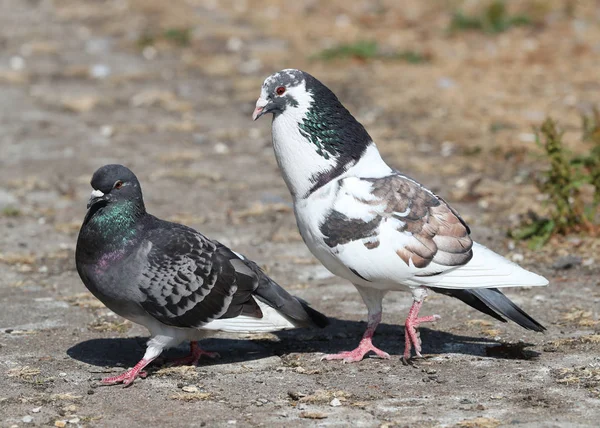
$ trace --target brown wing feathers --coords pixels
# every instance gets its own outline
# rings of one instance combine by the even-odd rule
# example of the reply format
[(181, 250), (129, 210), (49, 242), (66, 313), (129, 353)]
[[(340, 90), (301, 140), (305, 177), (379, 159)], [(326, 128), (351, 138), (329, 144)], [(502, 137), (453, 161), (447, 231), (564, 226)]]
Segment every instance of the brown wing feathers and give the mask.
[(375, 198), (367, 200), (357, 198), (358, 202), (380, 207), (385, 201), (385, 207), (373, 220), (366, 222), (359, 219), (352, 219), (337, 211), (332, 211), (321, 226), (321, 231), (325, 236), (325, 241), (330, 247), (356, 240), (362, 239), (366, 248), (373, 249), (378, 247), (379, 241), (377, 237), (380, 224), (388, 218), (394, 218), (400, 221), (397, 231), (411, 234), (412, 238), (405, 246), (397, 250), (398, 255), (408, 266), (411, 262), (418, 268), (425, 268), (432, 262), (446, 266), (458, 266), (467, 263), (472, 257), (470, 231), (468, 227), (456, 212), (442, 199), (433, 194), (414, 181), (402, 175), (396, 174), (381, 178), (364, 178), (372, 184), (371, 191)]

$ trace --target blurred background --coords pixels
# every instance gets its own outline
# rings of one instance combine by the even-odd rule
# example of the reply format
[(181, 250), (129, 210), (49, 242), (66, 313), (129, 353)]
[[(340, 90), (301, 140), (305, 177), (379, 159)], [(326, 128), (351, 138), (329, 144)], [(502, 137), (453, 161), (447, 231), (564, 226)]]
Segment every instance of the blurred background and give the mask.
[[(269, 144), (269, 126), (247, 120), (264, 77), (282, 68), (300, 68), (310, 72), (332, 88), (369, 131), (388, 160), (398, 168), (432, 186), (444, 182), (440, 192), (453, 202), (475, 202), (481, 211), (476, 217), (466, 212), (467, 221), (489, 223), (506, 230), (520, 226), (528, 210), (548, 216), (547, 194), (540, 190), (538, 170), (544, 171), (552, 161), (536, 143), (536, 129), (549, 117), (555, 119), (566, 149), (582, 157), (593, 153), (593, 142), (585, 139), (584, 118), (592, 135), (599, 118), (593, 114), (600, 102), (597, 72), (600, 61), (600, 3), (596, 1), (403, 1), (192, 1), (115, 0), (111, 1), (2, 1), (0, 79), (3, 91), (2, 116), (2, 161), (4, 186), (12, 180), (47, 181), (39, 177), (61, 176), (63, 194), (73, 191), (74, 177), (83, 182), (101, 163), (119, 161), (135, 168), (138, 161), (152, 172), (149, 179), (165, 178), (215, 181), (221, 170), (214, 162), (202, 162), (200, 154), (225, 164), (250, 145), (254, 150)], [(274, 164), (268, 153), (256, 163)], [(17, 205), (6, 195), (2, 207)], [(594, 189), (583, 187), (584, 198)]]
[[(388, 163), (430, 187), (458, 209), (471, 226), (475, 238), (509, 258), (552, 279), (549, 290), (517, 290), (510, 296), (552, 329), (551, 335), (538, 341), (539, 348), (566, 349), (579, 356), (567, 363), (560, 352), (547, 364), (559, 371), (541, 376), (536, 385), (541, 392), (547, 385), (560, 388), (555, 402), (569, 403), (561, 394), (574, 394), (573, 372), (590, 365), (598, 354), (600, 286), (598, 280), (600, 177), (600, 1), (550, 0), (495, 1), (491, 0), (384, 1), (248, 0), (0, 0), (0, 302), (0, 332), (0, 353), (8, 352), (6, 370), (31, 366), (39, 372), (29, 377), (41, 382), (63, 368), (39, 361), (45, 354), (61, 355), (77, 341), (147, 333), (111, 315), (87, 294), (74, 269), (74, 248), (95, 169), (106, 163), (122, 163), (133, 169), (142, 183), (148, 210), (155, 215), (190, 225), (259, 261), (280, 283), (330, 315), (343, 319), (364, 320), (364, 308), (354, 290), (325, 271), (306, 249), (297, 232), (288, 194), (272, 153), (269, 119), (252, 122), (250, 117), (264, 78), (283, 68), (302, 68), (329, 86), (372, 135)], [(445, 322), (434, 329), (461, 335), (509, 339), (525, 337), (521, 330), (491, 322), (465, 324), (460, 305), (438, 297), (427, 310), (441, 313)], [(395, 330), (383, 328), (380, 338), (401, 349), (401, 326), (410, 297), (398, 294), (386, 300), (386, 322), (397, 325)], [(598, 397), (600, 372), (596, 367), (586, 379), (597, 379), (580, 391), (579, 401)], [(30, 384), (0, 370), (0, 384), (26, 394)], [(362, 334), (359, 324), (345, 336), (333, 336), (351, 345)], [(31, 343), (41, 346), (52, 336), (51, 350), (26, 352)], [(86, 365), (69, 368), (86, 380)], [(441, 343), (428, 352), (449, 352)]]

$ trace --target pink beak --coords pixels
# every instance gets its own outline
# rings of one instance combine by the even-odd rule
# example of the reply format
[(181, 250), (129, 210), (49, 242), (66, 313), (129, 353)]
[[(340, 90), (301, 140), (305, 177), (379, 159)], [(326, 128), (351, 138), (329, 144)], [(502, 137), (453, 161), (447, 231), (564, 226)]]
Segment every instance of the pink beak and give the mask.
[(268, 103), (267, 101), (261, 98), (259, 98), (256, 103), (256, 106), (252, 115), (253, 122), (254, 121), (258, 119), (258, 118), (262, 116), (264, 108)]

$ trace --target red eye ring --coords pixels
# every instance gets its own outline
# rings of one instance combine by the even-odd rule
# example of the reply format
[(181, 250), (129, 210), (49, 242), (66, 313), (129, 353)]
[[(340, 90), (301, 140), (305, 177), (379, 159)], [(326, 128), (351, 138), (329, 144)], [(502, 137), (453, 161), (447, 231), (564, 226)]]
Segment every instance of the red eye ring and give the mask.
[(283, 86), (279, 86), (281, 87), (277, 87), (275, 93), (279, 96), (283, 95), (286, 91), (286, 88)]
[(122, 188), (123, 184), (124, 184), (121, 180), (119, 180), (116, 182), (115, 183), (113, 187), (116, 189), (118, 189)]

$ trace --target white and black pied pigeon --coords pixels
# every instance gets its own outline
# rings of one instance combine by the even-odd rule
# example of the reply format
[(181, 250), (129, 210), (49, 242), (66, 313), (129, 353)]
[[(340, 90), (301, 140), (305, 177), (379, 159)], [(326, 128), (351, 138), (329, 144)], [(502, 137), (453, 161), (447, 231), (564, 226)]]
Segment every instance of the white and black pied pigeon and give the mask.
[(419, 324), (440, 319), (437, 315), (419, 317), (418, 313), (429, 290), (455, 297), (476, 309), (504, 322), (509, 319), (529, 330), (542, 331), (546, 329), (507, 298), (498, 287), (544, 286), (549, 283), (546, 279), (522, 268), (472, 240), (469, 228), (459, 214), (442, 199), (414, 180), (398, 172), (385, 163), (368, 133), (341, 103), (332, 91), (308, 73), (292, 68), (272, 74), (265, 80), (253, 114), (254, 120), (268, 113), (273, 113), (272, 132), (274, 149), (277, 161), (293, 198), (294, 209), (300, 233), (310, 250), (330, 272), (353, 282), (368, 308), (367, 329), (358, 347), (352, 351), (324, 356), (327, 360), (341, 359), (345, 362), (360, 361), (370, 351), (383, 358), (389, 358), (388, 354), (372, 345), (372, 337), (382, 317), (382, 299), (388, 291), (404, 290), (412, 293), (413, 301), (405, 323), (405, 343), (404, 360), (409, 360), (413, 346), (420, 357), (421, 345), (416, 329)]
[(144, 357), (136, 366), (121, 375), (103, 379), (104, 384), (123, 383), (128, 386), (139, 375), (144, 376), (143, 368), (160, 355), (163, 349), (175, 346), (186, 340), (191, 340), (191, 355), (176, 362), (180, 364), (196, 363), (202, 355), (217, 356), (199, 348), (197, 342), (211, 331), (246, 332), (268, 332), (299, 327), (323, 327), (328, 324), (327, 318), (287, 292), (272, 280), (253, 262), (217, 242), (186, 226), (161, 220), (147, 213), (144, 205), (140, 184), (132, 171), (121, 165), (106, 165), (95, 171), (91, 183), (93, 190), (88, 205), (88, 210), (79, 234), (76, 251), (77, 270), (85, 286), (110, 309), (121, 316), (146, 327), (152, 333)]

